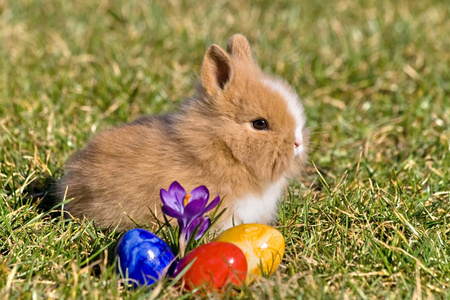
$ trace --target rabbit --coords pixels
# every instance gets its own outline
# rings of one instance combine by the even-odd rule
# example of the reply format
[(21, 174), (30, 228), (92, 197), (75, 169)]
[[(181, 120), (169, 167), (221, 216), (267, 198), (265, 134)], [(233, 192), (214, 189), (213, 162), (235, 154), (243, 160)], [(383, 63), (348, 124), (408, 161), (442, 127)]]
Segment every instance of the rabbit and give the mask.
[(120, 230), (129, 230), (139, 224), (152, 224), (156, 218), (162, 219), (160, 189), (167, 189), (173, 181), (178, 181), (188, 192), (197, 186), (205, 185), (213, 196), (219, 193), (226, 211), (215, 226), (220, 230), (225, 230), (234, 224), (253, 223), (272, 224), (277, 216), (277, 205), (291, 177), (299, 173), (304, 165), (307, 157), (308, 133), (303, 106), (294, 90), (283, 80), (269, 76), (262, 71), (253, 58), (248, 40), (241, 34), (231, 36), (226, 51), (216, 44), (211, 45), (207, 50), (202, 63), (200, 79), (195, 96), (186, 100), (176, 112), (170, 114), (144, 117), (127, 124), (100, 133), (82, 150), (67, 161), (65, 174), (58, 184), (57, 189), (60, 199), (73, 199), (64, 206), (75, 217), (86, 217), (103, 227), (113, 226)]

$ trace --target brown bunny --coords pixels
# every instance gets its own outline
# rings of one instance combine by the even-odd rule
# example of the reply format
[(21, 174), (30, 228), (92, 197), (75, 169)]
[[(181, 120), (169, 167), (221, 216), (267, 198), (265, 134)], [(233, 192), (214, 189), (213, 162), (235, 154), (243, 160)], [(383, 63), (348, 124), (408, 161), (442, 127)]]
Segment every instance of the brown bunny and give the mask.
[(216, 45), (211, 45), (205, 55), (201, 72), (201, 83), (195, 96), (184, 103), (178, 112), (166, 115), (145, 117), (123, 126), (102, 132), (68, 162), (65, 175), (58, 185), (58, 192), (62, 199), (67, 189), (66, 199), (75, 198), (65, 206), (73, 216), (93, 218), (99, 226), (117, 226), (121, 230), (134, 227), (130, 217), (140, 223), (151, 223), (153, 219), (149, 209), (161, 218), (160, 188), (167, 189), (175, 179), (188, 191), (200, 185), (206, 185), (212, 195), (219, 193), (228, 209), (219, 222), (223, 230), (235, 223), (271, 223), (277, 215), (277, 203), (286, 187), (288, 178), (299, 172), (306, 158), (307, 134), (303, 109), (296, 93), (283, 81), (264, 74), (253, 59), (247, 39), (241, 35), (234, 35), (230, 40), (226, 51)]

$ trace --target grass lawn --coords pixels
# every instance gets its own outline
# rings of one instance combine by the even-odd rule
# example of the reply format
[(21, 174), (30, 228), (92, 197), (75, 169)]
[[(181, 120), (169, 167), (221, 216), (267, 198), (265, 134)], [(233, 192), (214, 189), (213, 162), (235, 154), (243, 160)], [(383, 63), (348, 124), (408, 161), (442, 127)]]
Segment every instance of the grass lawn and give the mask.
[(30, 194), (45, 190), (47, 183), (61, 177), (65, 161), (100, 131), (146, 114), (173, 111), (193, 90), (205, 50), (213, 42), (225, 47), (230, 35), (239, 32), (249, 37), (254, 55), (265, 70), (284, 78), (294, 86), (303, 100), (312, 134), (309, 165), (302, 176), (293, 181), (282, 202), (276, 227), (286, 236), (286, 252), (282, 265), (274, 275), (241, 290), (209, 295), (215, 297), (248, 299), (359, 298), (419, 299), (450, 298), (450, 6), (447, 0), (400, 1), (324, 1), (207, 1), (126, 1), (0, 0), (0, 299), (21, 299), (178, 298), (201, 297), (184, 293), (164, 282), (162, 288), (129, 290), (123, 288), (112, 264), (114, 248), (120, 234), (103, 230), (88, 222), (64, 218), (61, 213), (40, 209), (41, 197), (29, 198)]

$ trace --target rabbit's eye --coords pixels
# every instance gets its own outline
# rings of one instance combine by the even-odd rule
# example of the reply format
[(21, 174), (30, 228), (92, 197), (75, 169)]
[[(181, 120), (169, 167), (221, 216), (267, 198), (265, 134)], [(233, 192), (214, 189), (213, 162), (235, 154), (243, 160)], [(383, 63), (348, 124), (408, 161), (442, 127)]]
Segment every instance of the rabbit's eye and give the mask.
[(257, 119), (252, 122), (253, 128), (257, 130), (268, 130), (269, 126), (267, 120), (263, 119)]

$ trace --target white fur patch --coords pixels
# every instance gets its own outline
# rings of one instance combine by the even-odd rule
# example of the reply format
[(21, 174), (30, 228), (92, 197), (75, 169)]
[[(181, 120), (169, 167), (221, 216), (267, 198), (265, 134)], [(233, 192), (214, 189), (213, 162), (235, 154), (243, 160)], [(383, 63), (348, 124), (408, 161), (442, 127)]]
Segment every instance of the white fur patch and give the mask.
[(273, 222), (276, 216), (278, 208), (278, 202), (286, 185), (286, 179), (282, 178), (268, 187), (261, 195), (250, 194), (236, 201), (233, 207), (229, 207), (234, 210), (233, 218), (227, 221), (227, 223), (223, 225), (223, 230), (227, 229), (233, 226), (233, 219), (235, 225), (251, 223), (258, 223), (267, 224)]
[(296, 123), (296, 127), (295, 134), (296, 142), (299, 146), (294, 146), (294, 152), (295, 156), (300, 155), (304, 151), (303, 138), (303, 132), (306, 121), (303, 108), (298, 97), (296, 93), (291, 90), (286, 83), (279, 79), (275, 79), (266, 77), (262, 81), (264, 85), (265, 85), (282, 96), (282, 98), (286, 101), (289, 112), (291, 113)]

